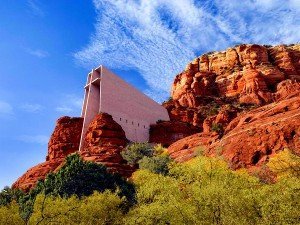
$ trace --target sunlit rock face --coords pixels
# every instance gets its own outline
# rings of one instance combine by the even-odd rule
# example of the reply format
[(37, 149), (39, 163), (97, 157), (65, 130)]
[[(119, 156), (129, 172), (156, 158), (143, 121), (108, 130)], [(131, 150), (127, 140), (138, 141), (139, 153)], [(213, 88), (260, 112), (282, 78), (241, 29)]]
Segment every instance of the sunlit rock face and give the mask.
[(240, 102), (244, 103), (263, 104), (272, 101), (272, 94), (276, 89), (277, 84), (287, 79), (300, 81), (300, 67), (299, 63), (300, 57), (300, 44), (291, 46), (282, 46), (268, 47), (257, 45), (240, 45), (233, 48), (230, 48), (223, 52), (216, 52), (202, 55), (190, 63), (183, 72), (177, 75), (172, 86), (172, 98), (179, 103), (180, 106), (193, 108), (199, 106), (199, 97), (203, 96), (228, 97), (240, 97)]
[(232, 168), (245, 167), (249, 168), (263, 165), (275, 154), (285, 148), (290, 148), (295, 154), (300, 154), (300, 132), (299, 128), (300, 110), (300, 44), (285, 46), (287, 45), (271, 46), (249, 45), (244, 44), (230, 48), (225, 51), (205, 54), (192, 61), (183, 72), (177, 75), (172, 86), (172, 99), (164, 104), (170, 115), (171, 121), (181, 121), (200, 128), (201, 132), (184, 138), (170, 145), (168, 151), (174, 159), (181, 162), (193, 158), (200, 147), (204, 148), (207, 155), (222, 155), (230, 164)]
[(83, 122), (83, 118), (79, 117), (73, 117), (73, 118), (65, 116), (58, 119), (54, 130), (49, 141), (48, 148), (48, 154), (46, 157), (46, 161), (31, 168), (24, 174), (13, 184), (13, 188), (17, 188), (22, 190), (27, 191), (34, 187), (39, 180), (43, 180), (51, 172), (56, 172), (63, 164), (68, 155), (76, 152), (80, 154), (84, 160), (92, 161), (97, 163), (101, 163), (107, 166), (108, 170), (113, 173), (117, 172), (126, 177), (129, 177), (135, 169), (127, 164), (122, 158), (120, 153), (129, 141), (126, 138), (125, 133), (120, 125), (114, 121), (111, 115), (105, 113), (101, 113), (96, 116), (90, 124), (85, 135), (85, 144), (83, 150), (79, 152), (79, 146)]

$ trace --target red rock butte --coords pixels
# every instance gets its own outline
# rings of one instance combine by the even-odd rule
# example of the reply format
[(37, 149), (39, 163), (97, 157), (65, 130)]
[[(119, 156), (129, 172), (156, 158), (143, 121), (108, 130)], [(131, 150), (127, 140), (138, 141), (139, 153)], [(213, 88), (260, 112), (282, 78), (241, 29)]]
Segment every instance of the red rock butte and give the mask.
[(184, 162), (196, 156), (201, 148), (207, 156), (223, 156), (233, 169), (244, 167), (250, 170), (258, 169), (267, 162), (272, 156), (287, 147), (300, 156), (300, 44), (272, 46), (264, 46), (252, 44), (243, 44), (228, 49), (222, 52), (213, 52), (202, 55), (188, 64), (185, 70), (176, 76), (172, 88), (170, 100), (164, 102), (162, 107), (135, 89), (103, 67), (93, 70), (88, 77), (82, 116), (77, 118), (63, 117), (58, 120), (54, 131), (50, 139), (46, 161), (30, 169), (14, 183), (12, 187), (27, 190), (33, 187), (39, 179), (44, 179), (48, 172), (58, 170), (67, 155), (78, 151), (84, 159), (105, 164), (110, 171), (119, 173), (128, 178), (135, 169), (129, 166), (119, 154), (130, 141), (148, 141), (166, 146), (171, 157), (178, 162)]

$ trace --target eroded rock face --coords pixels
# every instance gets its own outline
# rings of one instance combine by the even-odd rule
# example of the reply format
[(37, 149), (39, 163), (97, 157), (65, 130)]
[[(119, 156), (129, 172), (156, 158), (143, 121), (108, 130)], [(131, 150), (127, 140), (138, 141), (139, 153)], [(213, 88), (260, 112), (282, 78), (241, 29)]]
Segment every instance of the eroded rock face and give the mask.
[(190, 136), (173, 143), (167, 150), (173, 158), (178, 161), (182, 161), (189, 160), (197, 154), (197, 148), (202, 147), (206, 148), (206, 154), (212, 156), (221, 155), (230, 163), (231, 167), (235, 169), (243, 167), (249, 168), (255, 166), (260, 166), (267, 162), (272, 156), (285, 148), (289, 148), (300, 156), (300, 98), (299, 89), (297, 95), (278, 102), (269, 104), (243, 113), (238, 116), (229, 123), (225, 130), (224, 136), (218, 137), (212, 132), (201, 133)]
[[(186, 70), (176, 76), (172, 89), (172, 97), (180, 106), (194, 108), (198, 106), (196, 98), (199, 96), (210, 96), (219, 97), (224, 96), (229, 97), (236, 96), (240, 97), (241, 94), (248, 94), (255, 93), (262, 95), (262, 99), (268, 103), (272, 99), (269, 99), (268, 92), (274, 92), (277, 84), (285, 79), (300, 80), (299, 66), (300, 68), (299, 57), (300, 53), (299, 45), (287, 46), (266, 47), (258, 45), (242, 45), (232, 48), (230, 48), (223, 52), (218, 52), (207, 55), (207, 53), (197, 58), (187, 66)], [(255, 99), (252, 103), (258, 104), (262, 102)], [(246, 100), (242, 99), (241, 104)]]
[(48, 153), (46, 157), (46, 161), (35, 166), (31, 168), (24, 174), (13, 184), (13, 188), (17, 188), (22, 190), (27, 191), (34, 187), (39, 180), (43, 180), (47, 175), (49, 173), (57, 170), (64, 161), (65, 157), (70, 154), (78, 151), (83, 120), (82, 118), (76, 117), (69, 117), (65, 116), (58, 119), (56, 123), (56, 126), (50, 138), (48, 145)]
[[(89, 160), (98, 163), (102, 163), (106, 165), (111, 172), (117, 172), (126, 177), (130, 176), (135, 168), (129, 167), (120, 155), (121, 150), (125, 147), (128, 141), (127, 140), (124, 132), (120, 125), (115, 122), (109, 114), (102, 113), (97, 115), (90, 125), (85, 136), (84, 150), (79, 152), (84, 160)], [(39, 180), (43, 180), (47, 175), (48, 173), (57, 171), (65, 161), (66, 156), (72, 153), (78, 152), (81, 134), (83, 119), (81, 118), (61, 117), (63, 118), (58, 119), (54, 130), (49, 141), (48, 148), (48, 154), (46, 158), (46, 162), (41, 163), (31, 168), (13, 184), (13, 188), (18, 188), (27, 191), (34, 187)]]
[(200, 129), (191, 125), (187, 123), (181, 122), (162, 121), (154, 125), (151, 125), (150, 130), (150, 137), (149, 142), (154, 143), (160, 143), (165, 147), (167, 147), (176, 141), (196, 133), (200, 132)]
[(62, 117), (57, 120), (55, 129), (50, 138), (48, 145), (48, 152), (47, 161), (52, 160), (59, 158), (64, 158), (68, 155), (77, 151), (78, 151), (79, 147), (81, 134), (83, 123), (83, 118), (79, 117), (73, 117), (73, 118), (65, 116), (66, 117)]
[[(261, 166), (268, 161), (269, 157), (287, 147), (299, 155), (300, 129), (299, 131), (300, 113), (300, 44), (287, 46), (282, 45), (278, 46), (240, 45), (225, 51), (202, 55), (189, 64), (183, 72), (176, 76), (172, 89), (172, 100), (164, 103), (170, 115), (171, 121), (183, 121), (201, 129), (201, 133), (186, 137), (170, 145), (168, 149), (171, 156), (178, 161), (185, 161), (197, 155), (196, 150), (203, 147), (208, 155), (222, 155), (231, 165), (234, 169), (242, 167), (252, 168)], [(210, 110), (206, 109), (208, 105)]]
[(219, 154), (221, 154), (229, 161), (230, 161), (233, 168), (248, 167), (257, 165), (261, 165), (268, 161), (269, 157), (281, 151), (285, 148), (289, 148), (297, 154), (300, 154), (300, 94), (298, 96), (283, 100), (279, 102), (270, 104), (248, 112), (237, 117), (228, 125), (225, 131), (225, 135), (218, 141), (210, 146), (210, 152), (215, 154), (216, 149), (219, 149)]
[(106, 113), (99, 113), (94, 119), (91, 123), (85, 135), (84, 150), (80, 153), (85, 160), (94, 161), (92, 162), (102, 163), (107, 166), (109, 170), (113, 172), (117, 172), (126, 177), (130, 176), (135, 169), (126, 164), (126, 161), (122, 157), (120, 153), (128, 143), (125, 133), (121, 126), (113, 120), (112, 116)]

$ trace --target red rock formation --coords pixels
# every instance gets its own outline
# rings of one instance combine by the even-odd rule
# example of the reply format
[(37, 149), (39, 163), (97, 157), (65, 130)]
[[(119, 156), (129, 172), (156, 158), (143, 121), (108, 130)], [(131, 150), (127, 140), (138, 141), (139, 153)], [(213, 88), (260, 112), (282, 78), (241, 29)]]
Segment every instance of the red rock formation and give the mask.
[(78, 151), (83, 120), (82, 118), (75, 117), (73, 118), (64, 116), (58, 119), (56, 123), (56, 126), (52, 134), (48, 144), (48, 154), (46, 157), (46, 162), (41, 163), (31, 168), (23, 175), (13, 184), (13, 188), (18, 188), (22, 190), (27, 191), (33, 187), (34, 187), (38, 180), (43, 180), (49, 172), (55, 171), (63, 163), (66, 156), (77, 151)]
[(167, 121), (163, 121), (151, 126), (150, 129), (150, 137), (149, 142), (154, 143), (161, 143), (164, 147), (168, 147), (171, 144), (178, 140), (196, 133), (200, 132), (200, 129), (186, 123), (182, 122), (178, 122), (174, 121), (175, 122)]
[[(104, 113), (97, 115), (90, 125), (85, 138), (84, 151), (79, 153), (82, 155), (83, 159), (105, 164), (111, 172), (118, 172), (122, 175), (126, 176), (130, 176), (134, 169), (126, 164), (120, 154), (120, 152), (127, 143), (127, 140), (125, 134), (120, 125), (115, 122), (110, 115)], [(43, 180), (49, 172), (56, 172), (64, 162), (65, 157), (70, 154), (78, 151), (83, 121), (83, 118), (77, 118), (63, 117), (58, 119), (53, 133), (49, 141), (48, 148), (48, 154), (46, 158), (46, 161), (31, 168), (13, 184), (13, 188), (18, 188), (27, 191), (33, 187), (34, 187), (38, 180)]]
[(220, 138), (216, 137), (212, 132), (201, 133), (190, 136), (173, 143), (168, 149), (170, 154), (175, 160), (180, 161), (187, 160), (195, 156), (196, 149), (204, 146), (206, 150), (206, 154), (214, 156), (221, 155), (230, 162), (231, 166), (235, 169), (242, 167), (249, 167), (263, 165), (274, 154), (286, 148), (292, 149), (295, 153), (300, 155), (300, 87), (297, 91), (298, 95), (292, 97), (278, 102), (269, 104), (241, 114), (231, 121), (231, 123), (226, 127), (224, 136)]
[[(215, 52), (203, 55), (197, 58), (188, 65), (184, 71), (176, 76), (172, 88), (172, 102), (164, 104), (168, 110), (172, 121), (180, 121), (189, 123), (194, 126), (207, 130), (209, 123), (207, 118), (213, 115), (206, 115), (204, 108), (208, 103), (205, 99), (210, 98), (212, 102), (217, 102), (219, 109), (225, 104), (233, 105), (237, 112), (241, 111), (239, 104), (253, 104), (258, 106), (267, 104), (278, 100), (282, 96), (286, 95), (291, 90), (285, 90), (283, 86), (290, 89), (292, 85), (286, 83), (280, 83), (288, 79), (293, 83), (300, 79), (300, 45), (267, 47), (258, 45), (247, 45), (243, 44), (226, 50), (222, 52)], [(298, 82), (292, 86), (297, 89)], [(225, 102), (220, 99), (226, 98)]]
[(58, 159), (56, 160), (52, 160), (41, 163), (31, 168), (22, 175), (12, 186), (12, 188), (17, 189), (24, 190), (22, 191), (28, 192), (31, 188), (35, 187), (36, 183), (40, 180), (44, 180), (47, 174), (54, 171), (58, 168), (60, 167), (64, 160), (62, 159)]
[(55, 129), (50, 138), (48, 145), (48, 155), (46, 161), (51, 160), (59, 158), (64, 158), (68, 155), (77, 151), (78, 151), (79, 147), (80, 138), (83, 124), (83, 118), (79, 117), (72, 118), (65, 116), (57, 120)]
[[(258, 81), (258, 90), (263, 91), (272, 91), (277, 84), (287, 78), (300, 79), (300, 65), (299, 61), (300, 57), (300, 44), (288, 47), (286, 46), (267, 47), (256, 45), (242, 45), (232, 48), (230, 48), (223, 52), (217, 52), (209, 54), (205, 54), (196, 59), (187, 66), (186, 70), (176, 76), (172, 89), (172, 98), (182, 106), (187, 107), (197, 107), (197, 101), (194, 100), (196, 96), (232, 96), (236, 96), (240, 94), (251, 86), (254, 78)], [(247, 69), (251, 64), (251, 69)]]
[(124, 148), (128, 142), (126, 138), (125, 133), (122, 128), (118, 123), (113, 120), (112, 116), (106, 113), (99, 113), (94, 119), (89, 126), (85, 136), (84, 149), (80, 154), (82, 155), (85, 160), (101, 163), (107, 166), (109, 170), (113, 172), (117, 172), (124, 176), (129, 177), (134, 170), (134, 168), (130, 167), (122, 157), (120, 153)]
[(218, 135), (215, 133), (198, 133), (184, 138), (176, 142), (169, 146), (168, 151), (168, 152), (173, 159), (178, 162), (183, 162), (188, 160), (198, 155), (199, 154), (205, 153), (206, 149), (207, 148), (214, 142), (218, 139)]
[[(164, 104), (168, 111), (172, 121), (184, 121), (202, 129), (202, 133), (190, 136), (173, 143), (168, 149), (171, 156), (178, 161), (188, 160), (196, 154), (194, 150), (201, 146), (206, 148), (206, 153), (210, 155), (221, 155), (228, 160), (233, 168), (258, 166), (264, 163), (275, 153), (288, 146), (300, 155), (300, 132), (299, 127), (300, 117), (300, 44), (295, 45), (268, 47), (256, 45), (240, 45), (222, 52), (216, 52), (202, 55), (189, 64), (183, 72), (176, 76), (172, 89), (172, 100)], [(224, 136), (215, 134), (212, 129), (213, 123), (224, 128)], [(198, 82), (200, 72), (209, 82)], [(207, 111), (206, 106), (210, 106), (211, 111)]]
[(292, 149), (295, 153), (300, 154), (300, 95), (275, 103), (264, 106), (241, 115), (234, 119), (228, 126), (225, 131), (225, 135), (219, 140), (210, 146), (210, 153), (216, 154), (216, 149), (220, 150), (218, 154), (222, 154), (231, 164), (233, 168), (246, 167), (265, 163), (272, 155), (286, 148)]

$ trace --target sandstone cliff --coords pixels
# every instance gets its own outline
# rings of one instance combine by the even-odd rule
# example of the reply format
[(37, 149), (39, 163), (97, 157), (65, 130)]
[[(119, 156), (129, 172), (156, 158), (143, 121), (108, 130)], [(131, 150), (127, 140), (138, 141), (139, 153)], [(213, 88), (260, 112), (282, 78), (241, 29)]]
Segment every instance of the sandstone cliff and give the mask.
[(176, 122), (181, 121), (199, 128), (202, 132), (189, 136), (174, 143), (168, 148), (170, 154), (176, 161), (185, 161), (195, 156), (200, 149), (205, 149), (206, 154), (223, 156), (233, 168), (250, 167), (262, 165), (273, 155), (287, 147), (296, 153), (300, 154), (299, 146), (300, 134), (299, 126), (300, 116), (300, 44), (287, 46), (283, 45), (277, 46), (243, 45), (230, 48), (223, 52), (216, 52), (202, 55), (191, 62), (184, 71), (176, 76), (172, 89), (172, 99), (163, 104), (168, 110), (172, 121)]
[(78, 151), (81, 133), (83, 122), (83, 118), (73, 118), (65, 116), (57, 120), (55, 129), (50, 138), (48, 145), (48, 154), (46, 157), (46, 161), (31, 168), (23, 175), (13, 184), (13, 188), (18, 188), (27, 191), (33, 187), (34, 187), (38, 180), (43, 180), (49, 172), (53, 172), (57, 170), (64, 161), (64, 160), (67, 155)]
[(45, 162), (31, 168), (13, 184), (13, 188), (18, 188), (27, 191), (33, 187), (40, 179), (44, 179), (48, 173), (57, 171), (64, 162), (67, 155), (77, 152), (82, 156), (84, 160), (89, 160), (106, 165), (111, 172), (117, 172), (126, 177), (130, 176), (135, 169), (125, 163), (119, 152), (127, 145), (127, 140), (124, 132), (120, 125), (115, 122), (109, 114), (102, 113), (97, 115), (91, 123), (85, 136), (84, 148), (82, 152), (78, 152), (81, 133), (83, 122), (83, 118), (77, 118), (63, 117), (57, 120), (56, 126), (48, 144), (48, 154)]

